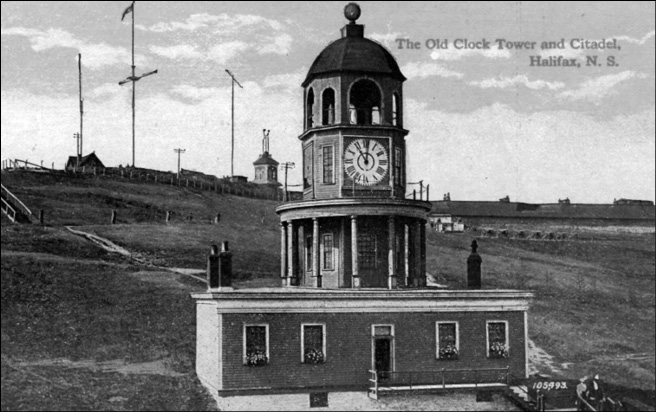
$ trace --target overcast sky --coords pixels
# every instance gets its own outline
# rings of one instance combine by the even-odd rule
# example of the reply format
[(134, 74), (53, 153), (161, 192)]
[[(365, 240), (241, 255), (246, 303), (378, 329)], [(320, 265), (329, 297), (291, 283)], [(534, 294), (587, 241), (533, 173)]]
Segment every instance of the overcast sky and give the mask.
[[(405, 125), (407, 129), (409, 180), (429, 182), (433, 199), (449, 191), (453, 200), (496, 200), (508, 194), (513, 201), (553, 202), (566, 197), (577, 203), (610, 203), (615, 198), (655, 199), (655, 15), (654, 2), (493, 2), (489, 3), (467, 2), (360, 2), (365, 35), (382, 43), (394, 54), (405, 77)], [(261, 152), (262, 128), (271, 129), (271, 153), (279, 162), (296, 162), (289, 181), (298, 185), (301, 175), (302, 89), (300, 85), (315, 57), (328, 43), (339, 38), (339, 30), (346, 22), (342, 11), (347, 2), (138, 2), (135, 6), (137, 75), (157, 68), (160, 72), (137, 82), (137, 166), (169, 170), (177, 168), (174, 148), (185, 148), (181, 167), (222, 176), (230, 174), (230, 79), (224, 69), (230, 69), (243, 86), (235, 95), (235, 173), (253, 178), (253, 162)], [(77, 54), (82, 52), (83, 74), (85, 155), (94, 150), (108, 167), (131, 163), (131, 85), (117, 85), (130, 74), (130, 14), (121, 23), (121, 14), (131, 2), (2, 2), (1, 150), (3, 159), (16, 158), (62, 167), (68, 155), (75, 155), (74, 133), (79, 129)], [(571, 48), (571, 39), (615, 40), (620, 49), (599, 51)], [(530, 57), (574, 59), (581, 67), (530, 67)], [(500, 49), (495, 39), (536, 42), (533, 50)], [(490, 42), (489, 49), (455, 49), (455, 39)], [(420, 43), (420, 49), (398, 49), (402, 37)], [(565, 43), (562, 49), (542, 50), (542, 41)], [(430, 39), (448, 40), (448, 49), (438, 51)], [(586, 56), (597, 55), (598, 65), (586, 65)], [(606, 64), (612, 55), (615, 65)]]

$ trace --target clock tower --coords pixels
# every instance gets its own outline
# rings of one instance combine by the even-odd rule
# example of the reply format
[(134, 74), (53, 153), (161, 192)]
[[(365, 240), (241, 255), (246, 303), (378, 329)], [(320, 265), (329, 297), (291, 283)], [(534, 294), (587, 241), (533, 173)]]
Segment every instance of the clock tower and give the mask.
[(406, 79), (391, 53), (380, 44), (364, 37), (364, 26), (355, 22), (362, 12), (357, 4), (349, 3), (343, 12), (349, 22), (341, 30), (341, 38), (328, 45), (315, 59), (302, 85), (304, 92), (304, 118), (303, 133), (299, 136), (303, 157), (303, 201), (287, 202), (276, 209), (281, 218), (282, 262), (281, 274), (284, 286), (296, 286), (334, 288), (379, 288), (420, 287), (425, 285), (425, 233), (426, 215), (432, 206), (424, 200), (406, 200), (406, 137), (409, 132), (403, 126), (403, 83)]

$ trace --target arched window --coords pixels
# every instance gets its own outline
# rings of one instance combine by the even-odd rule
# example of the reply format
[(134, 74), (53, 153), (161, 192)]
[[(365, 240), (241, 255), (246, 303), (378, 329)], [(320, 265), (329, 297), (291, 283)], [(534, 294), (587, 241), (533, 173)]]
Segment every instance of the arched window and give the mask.
[(313, 127), (313, 109), (315, 97), (314, 98), (314, 93), (312, 88), (310, 88), (308, 92), (307, 99), (306, 113), (307, 119), (307, 128), (309, 128)]
[(393, 125), (396, 126), (402, 126), (401, 118), (400, 103), (400, 98), (398, 94), (399, 93), (394, 93), (393, 96), (393, 111), (392, 115)]
[(360, 80), (353, 85), (350, 92), (349, 101), (349, 116), (351, 124), (365, 125), (380, 124), (380, 119), (381, 95), (377, 86), (373, 81), (367, 80)]
[(330, 125), (335, 123), (335, 91), (331, 88), (327, 88), (322, 94), (322, 125)]

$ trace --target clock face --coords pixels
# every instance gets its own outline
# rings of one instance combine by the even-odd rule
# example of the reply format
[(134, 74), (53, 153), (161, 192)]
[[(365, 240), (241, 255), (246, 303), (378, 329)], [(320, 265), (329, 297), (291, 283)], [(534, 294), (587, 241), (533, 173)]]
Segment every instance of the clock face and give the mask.
[(353, 140), (346, 148), (344, 154), (344, 169), (347, 176), (354, 180), (357, 185), (371, 186), (380, 183), (388, 173), (389, 165), (389, 159), (387, 150), (381, 143), (374, 139), (363, 139)]

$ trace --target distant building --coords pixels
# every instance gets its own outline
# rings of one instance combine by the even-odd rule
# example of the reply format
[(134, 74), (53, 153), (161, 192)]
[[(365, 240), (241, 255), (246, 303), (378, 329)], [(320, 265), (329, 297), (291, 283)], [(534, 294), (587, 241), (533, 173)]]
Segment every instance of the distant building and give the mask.
[(631, 205), (650, 206), (654, 206), (654, 202), (645, 200), (641, 200), (627, 199), (622, 198), (618, 199), (614, 199), (613, 205)]
[(255, 169), (255, 174), (254, 183), (259, 184), (272, 184), (279, 185), (277, 172), (279, 163), (275, 160), (273, 158), (268, 152), (264, 152), (253, 164)]
[(464, 232), (464, 225), (461, 218), (459, 217), (454, 218), (451, 214), (435, 213), (431, 213), (429, 217), (429, 221), (432, 227), (435, 231), (444, 233), (453, 232)]
[(262, 143), (262, 153), (258, 159), (253, 163), (255, 170), (255, 176), (254, 183), (259, 184), (270, 184), (279, 185), (277, 172), (279, 164), (271, 155), (269, 152), (269, 131), (264, 130), (264, 135)]
[(90, 154), (85, 156), (76, 157), (78, 156), (70, 156), (66, 164), (65, 170), (74, 170), (77, 168), (103, 168), (105, 167), (94, 151)]
[(571, 203), (569, 199), (559, 199), (558, 203), (536, 204), (506, 201), (505, 198), (498, 201), (433, 201), (429, 220), (436, 226), (438, 218), (442, 223), (446, 215), (456, 222), (459, 217), (467, 226), (479, 226), (485, 224), (508, 224), (512, 223), (531, 224), (560, 221), (575, 222), (607, 222), (644, 224), (656, 220), (656, 210), (653, 202), (622, 199), (616, 200), (611, 204), (589, 204)]

